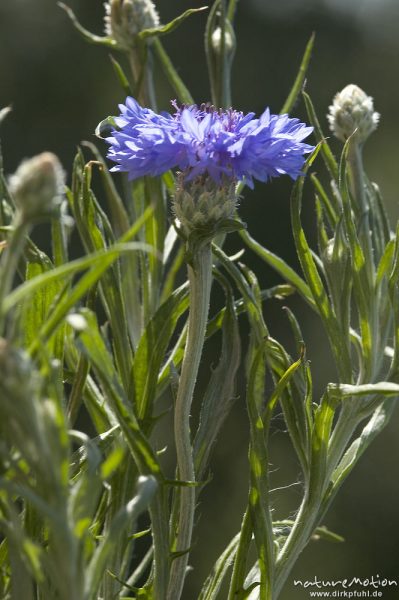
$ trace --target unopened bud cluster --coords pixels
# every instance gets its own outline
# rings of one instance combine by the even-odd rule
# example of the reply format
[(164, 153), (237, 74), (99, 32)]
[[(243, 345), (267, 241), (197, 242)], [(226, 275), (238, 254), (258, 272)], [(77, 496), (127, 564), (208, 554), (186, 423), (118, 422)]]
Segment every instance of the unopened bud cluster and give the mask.
[(237, 204), (237, 196), (235, 190), (235, 184), (230, 182), (218, 184), (210, 178), (206, 177), (201, 177), (193, 181), (186, 182), (181, 178), (177, 185), (173, 205), (173, 210), (175, 215), (180, 222), (184, 232), (188, 235), (194, 231), (198, 231), (211, 234), (218, 232), (218, 228), (225, 220), (233, 217)]
[(356, 85), (351, 84), (346, 87), (334, 97), (333, 102), (329, 109), (328, 119), (331, 130), (338, 139), (345, 141), (355, 132), (357, 143), (364, 143), (369, 136), (377, 127), (379, 121), (380, 115), (374, 111), (373, 99)]
[(9, 185), (11, 193), (24, 221), (26, 222), (46, 217), (55, 215), (60, 206), (64, 189), (64, 173), (58, 158), (52, 153), (46, 152), (27, 160), (23, 161), (13, 176), (10, 177)]
[(114, 39), (122, 48), (127, 50), (135, 46), (137, 36), (142, 30), (158, 27), (160, 23), (158, 14), (152, 1), (150, 0), (109, 0), (105, 4), (105, 30), (106, 34)]

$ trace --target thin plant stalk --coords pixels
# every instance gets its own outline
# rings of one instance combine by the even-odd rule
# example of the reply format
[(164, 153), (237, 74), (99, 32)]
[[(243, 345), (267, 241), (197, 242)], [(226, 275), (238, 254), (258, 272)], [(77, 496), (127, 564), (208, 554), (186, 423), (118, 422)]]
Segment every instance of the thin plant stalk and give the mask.
[(179, 600), (182, 592), (191, 543), (194, 519), (196, 489), (192, 484), (195, 482), (195, 474), (190, 432), (190, 412), (205, 336), (209, 307), (212, 277), (212, 255), (210, 243), (205, 243), (194, 256), (192, 263), (188, 268), (190, 291), (190, 307), (187, 340), (176, 400), (174, 426), (177, 460), (179, 478), (184, 482), (190, 482), (190, 485), (182, 486), (180, 492), (177, 496), (179, 504), (179, 516), (177, 536), (174, 551), (180, 554), (173, 560), (167, 600)]

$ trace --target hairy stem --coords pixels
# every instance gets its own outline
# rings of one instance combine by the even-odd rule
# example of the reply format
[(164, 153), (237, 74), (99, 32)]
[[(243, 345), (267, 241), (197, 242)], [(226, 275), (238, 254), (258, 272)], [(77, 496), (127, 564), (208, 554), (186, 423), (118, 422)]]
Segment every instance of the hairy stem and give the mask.
[(307, 544), (315, 529), (325, 513), (325, 492), (332, 475), (341, 460), (356, 427), (358, 421), (353, 414), (353, 408), (349, 407), (346, 411), (342, 412), (330, 440), (326, 468), (323, 481), (316, 491), (308, 492), (304, 498), (294, 525), (278, 558), (276, 585), (276, 599), (279, 594), (300, 554)]
[[(199, 249), (193, 258), (193, 262), (188, 268), (190, 288), (190, 307), (187, 339), (176, 402), (174, 424), (175, 438), (179, 478), (184, 481), (195, 481), (194, 466), (189, 423), (192, 400), (200, 362), (205, 337), (209, 306), (212, 277), (212, 256), (210, 242)], [(183, 486), (178, 494), (179, 508), (179, 516), (177, 536), (174, 550), (178, 553), (184, 553), (173, 560), (167, 600), (179, 600), (182, 593), (192, 536), (195, 506), (195, 487)]]
[(287, 540), (278, 557), (275, 583), (274, 598), (277, 599), (286, 581), (288, 576), (302, 551), (307, 544), (311, 536), (319, 521), (319, 515), (322, 498), (317, 498), (306, 495), (303, 500), (294, 525)]

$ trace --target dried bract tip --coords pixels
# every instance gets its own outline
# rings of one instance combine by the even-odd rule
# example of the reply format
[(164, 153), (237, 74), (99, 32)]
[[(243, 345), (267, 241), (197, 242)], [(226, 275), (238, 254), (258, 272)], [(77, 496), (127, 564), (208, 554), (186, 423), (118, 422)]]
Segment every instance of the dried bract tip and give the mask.
[(10, 190), (14, 198), (16, 205), (25, 221), (30, 221), (40, 219), (44, 217), (53, 216), (56, 214), (60, 206), (64, 189), (64, 173), (58, 158), (52, 153), (46, 152), (22, 162), (15, 173), (10, 179)]
[(372, 97), (368, 96), (364, 91), (354, 84), (350, 84), (335, 96), (332, 104), (329, 108), (328, 120), (331, 130), (338, 139), (345, 142), (356, 130), (356, 139), (358, 143), (364, 143), (369, 136), (377, 127), (380, 117), (379, 113), (375, 112)]
[(153, 3), (151, 0), (108, 0), (105, 4), (105, 30), (106, 34), (114, 39), (123, 49), (128, 50), (136, 45), (136, 39), (138, 34), (143, 30), (158, 27), (160, 23), (159, 16)]
[(218, 184), (209, 177), (200, 177), (192, 181), (184, 181), (183, 175), (181, 175), (177, 184), (173, 204), (173, 211), (177, 219), (179, 220), (185, 234), (188, 235), (194, 231), (210, 234), (217, 234), (219, 226), (225, 221), (233, 217), (237, 204), (237, 196), (235, 190), (235, 183), (229, 182)]

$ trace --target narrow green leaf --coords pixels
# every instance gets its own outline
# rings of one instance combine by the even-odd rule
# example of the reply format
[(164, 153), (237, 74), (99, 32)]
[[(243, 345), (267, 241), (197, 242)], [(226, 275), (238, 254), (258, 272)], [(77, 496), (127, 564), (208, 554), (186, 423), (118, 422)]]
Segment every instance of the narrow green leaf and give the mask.
[(302, 93), (310, 122), (314, 128), (314, 132), (317, 142), (321, 144), (321, 153), (327, 168), (333, 180), (338, 183), (338, 174), (339, 174), (337, 161), (335, 159), (323, 133), (312, 102), (309, 95), (303, 91)]
[(145, 228), (145, 240), (149, 245), (155, 249), (157, 254), (148, 255), (148, 267), (147, 271), (150, 278), (150, 303), (151, 313), (152, 315), (159, 305), (160, 290), (163, 277), (163, 260), (159, 260), (159, 257), (164, 255), (164, 246), (167, 227), (167, 207), (165, 195), (161, 179), (149, 177), (145, 177), (145, 205), (153, 205), (154, 209), (153, 213), (150, 218), (146, 221)]
[(309, 175), (315, 189), (315, 194), (323, 206), (326, 215), (331, 229), (334, 229), (337, 224), (339, 217), (337, 210), (340, 212), (340, 208), (337, 204), (336, 198), (333, 194), (333, 200), (331, 201), (328, 195), (318, 177), (313, 173)]
[(176, 93), (178, 98), (181, 103), (190, 105), (195, 103), (188, 89), (182, 80), (165, 50), (161, 42), (157, 37), (152, 42), (152, 46), (156, 54), (167, 79), (172, 88)]
[(259, 600), (266, 600), (272, 590), (274, 571), (274, 541), (270, 502), (270, 493), (268, 475), (269, 453), (267, 443), (269, 422), (263, 423), (262, 412), (265, 390), (265, 342), (254, 351), (252, 341), (252, 351), (250, 347), (249, 355), (247, 397), (247, 404), (250, 421), (250, 433), (251, 439), (249, 451), (250, 478), (249, 506), (251, 514), (261, 580)]
[(237, 534), (232, 540), (218, 559), (203, 586), (199, 595), (198, 600), (216, 600), (218, 596), (221, 586), (229, 568), (230, 568), (236, 554), (240, 539), (240, 534)]
[(161, 306), (147, 325), (141, 338), (135, 356), (133, 366), (138, 419), (145, 420), (151, 417), (157, 386), (157, 375), (165, 358), (166, 352), (178, 320), (188, 307), (188, 291), (187, 286), (182, 286), (171, 295)]
[(191, 15), (208, 9), (207, 5), (202, 7), (193, 9), (189, 9), (185, 11), (180, 15), (165, 25), (153, 28), (145, 29), (141, 31), (138, 35), (140, 39), (144, 40), (151, 37), (157, 37), (171, 33), (174, 30), (178, 27)]
[[(332, 308), (325, 288), (318, 271), (304, 231), (301, 222), (301, 207), (304, 179), (303, 177), (298, 179), (294, 187), (291, 198), (291, 213), (293, 233), (299, 259), (308, 285), (327, 332), (332, 350), (340, 376), (345, 381), (350, 381), (352, 376), (351, 359), (349, 349), (346, 344), (340, 333), (336, 317)], [(309, 166), (308, 162), (305, 171)]]
[(280, 112), (282, 114), (290, 113), (293, 109), (303, 88), (305, 83), (305, 79), (309, 65), (313, 50), (315, 37), (315, 33), (313, 33), (310, 38), (305, 49), (304, 55), (303, 55), (299, 70), (292, 88)]
[(159, 478), (161, 471), (157, 458), (148, 441), (142, 432), (132, 409), (128, 404), (126, 396), (123, 390), (119, 376), (99, 331), (95, 315), (86, 309), (82, 309), (81, 314), (87, 321), (87, 328), (80, 332), (77, 338), (76, 343), (87, 356), (94, 367), (110, 406), (125, 436), (128, 445), (134, 457), (140, 473), (145, 475), (149, 474)]
[(35, 277), (27, 281), (19, 286), (8, 295), (4, 302), (4, 312), (7, 313), (17, 304), (41, 288), (55, 281), (64, 279), (89, 268), (99, 263), (103, 263), (105, 259), (109, 259), (111, 264), (115, 260), (123, 253), (140, 250), (149, 251), (153, 251), (143, 244), (137, 243), (121, 243), (102, 251), (93, 253), (85, 257), (70, 262)]
[(373, 182), (367, 181), (368, 196), (370, 204), (370, 215), (375, 225), (372, 229), (375, 234), (374, 236), (377, 242), (376, 246), (380, 248), (380, 255), (382, 250), (388, 242), (391, 236), (391, 228), (388, 216), (378, 185)]
[[(345, 538), (336, 533), (331, 531), (325, 526), (318, 526), (314, 531), (312, 538), (314, 540), (322, 539), (328, 541), (336, 543), (341, 543), (345, 541)], [(276, 530), (276, 535), (283, 530), (285, 536), (287, 536), (295, 522), (292, 520), (287, 519), (279, 521), (274, 521), (273, 525)]]
[[(129, 220), (128, 215), (121, 198), (116, 188), (114, 181), (100, 152), (94, 144), (87, 142), (83, 142), (82, 145), (90, 149), (99, 164), (98, 165), (99, 170), (106, 195), (111, 216), (111, 222), (113, 226), (113, 230), (116, 236), (121, 236), (129, 230)], [(151, 214), (147, 214), (147, 218), (151, 218)]]
[(74, 375), (72, 387), (68, 402), (67, 412), (69, 421), (73, 427), (75, 422), (84, 397), (86, 383), (89, 370), (89, 364), (85, 357), (81, 356), (78, 365), (76, 373)]
[[(67, 314), (98, 281), (104, 273), (118, 258), (122, 252), (144, 250), (151, 251), (151, 249), (144, 247), (143, 249), (143, 244), (131, 242), (130, 244), (116, 245), (107, 251), (105, 250), (102, 254), (92, 258), (91, 264), (100, 262), (99, 258), (102, 258), (101, 263), (91, 268), (70, 291), (68, 295), (61, 302), (57, 304), (48, 319), (44, 322), (39, 334), (29, 350), (36, 351), (39, 346), (40, 341), (46, 340), (53, 334), (63, 321)], [(19, 296), (21, 296), (21, 288), (24, 287), (24, 297), (26, 293), (29, 281), (7, 297), (7, 309), (10, 301), (10, 296), (15, 296), (17, 291), (20, 290)], [(57, 277), (49, 278), (56, 270), (51, 273), (43, 274), (35, 279), (41, 279), (41, 285), (43, 285), (43, 279), (48, 275), (46, 279), (46, 283), (52, 279), (58, 279)], [(62, 275), (66, 274), (63, 267)], [(69, 263), (66, 267), (72, 265)], [(35, 286), (38, 287), (37, 281)], [(74, 270), (81, 270), (80, 268)]]
[(106, 46), (111, 48), (118, 49), (119, 47), (117, 43), (113, 38), (104, 36), (98, 36), (85, 29), (79, 22), (76, 17), (72, 9), (63, 3), (58, 1), (58, 6), (64, 10), (68, 16), (72, 23), (75, 28), (86, 41), (94, 44)]
[(399, 373), (399, 287), (398, 283), (399, 279), (399, 222), (396, 229), (394, 254), (392, 266), (388, 281), (388, 289), (390, 301), (392, 307), (394, 327), (393, 335), (394, 341), (394, 351), (390, 367), (389, 376), (397, 380)]
[(345, 538), (340, 535), (335, 533), (331, 531), (325, 526), (321, 526), (316, 528), (313, 534), (312, 539), (323, 539), (323, 540), (335, 543), (341, 543), (345, 542)]
[(22, 598), (26, 598), (26, 600), (34, 600), (32, 581), (27, 568), (21, 556), (20, 550), (12, 540), (9, 544), (9, 551), (11, 575), (11, 586), (10, 600), (19, 600)]
[(240, 270), (226, 255), (221, 248), (213, 244), (212, 249), (215, 256), (220, 262), (223, 267), (235, 283), (243, 297), (247, 313), (250, 320), (256, 326), (258, 338), (258, 340), (262, 340), (267, 333), (263, 319), (262, 313), (259, 307), (255, 296), (251, 287)]
[(68, 502), (68, 509), (73, 525), (74, 532), (78, 539), (83, 539), (88, 533), (93, 521), (94, 516), (102, 489), (102, 482), (98, 475), (98, 470), (101, 463), (101, 455), (94, 441), (81, 432), (71, 431), (70, 436), (83, 446), (85, 458), (84, 468), (76, 475), (70, 488)]
[(252, 537), (253, 527), (249, 507), (248, 507), (244, 515), (240, 531), (240, 536), (234, 562), (232, 574), (229, 587), (228, 600), (237, 600), (241, 591), (243, 590), (247, 569), (247, 563)]
[(350, 251), (344, 224), (343, 218), (341, 218), (336, 225), (334, 237), (328, 244), (323, 255), (323, 263), (331, 300), (340, 330), (341, 335), (348, 348), (350, 344), (350, 323), (352, 300), (352, 294), (353, 276)]
[[(183, 356), (183, 352), (185, 345), (185, 331), (182, 327), (182, 333), (164, 366), (161, 371), (158, 382), (158, 395), (160, 395), (164, 389), (171, 376), (171, 365), (177, 368), (181, 363)], [(296, 292), (291, 286), (285, 285), (280, 285), (260, 292), (261, 300), (265, 301), (273, 298), (282, 299)], [(207, 328), (206, 339), (208, 339), (220, 330), (222, 326), (226, 308), (223, 308), (213, 317), (209, 320)], [(246, 312), (248, 306), (245, 300), (242, 298), (234, 302), (234, 306), (238, 316)]]
[(140, 478), (138, 484), (137, 495), (124, 507), (120, 510), (113, 520), (106, 536), (98, 547), (91, 561), (86, 574), (85, 587), (84, 593), (87, 600), (95, 600), (98, 596), (98, 590), (106, 565), (108, 557), (114, 550), (118, 543), (122, 534), (126, 531), (129, 524), (136, 519), (149, 505), (155, 493), (157, 485), (156, 481), (152, 476)]
[(110, 54), (110, 58), (114, 71), (122, 89), (126, 96), (132, 96), (131, 88), (127, 77), (125, 74), (123, 69), (120, 63)]
[(375, 290), (377, 291), (381, 285), (384, 277), (388, 275), (391, 269), (394, 256), (395, 246), (395, 239), (393, 239), (388, 242), (386, 246), (383, 254), (381, 257), (377, 270), (375, 282)]
[(202, 401), (199, 424), (193, 444), (193, 450), (195, 470), (198, 479), (202, 479), (206, 470), (214, 444), (234, 401), (235, 379), (240, 364), (241, 348), (237, 317), (234, 305), (234, 301), (230, 290), (226, 287), (226, 311), (223, 316), (222, 335), (222, 347), (218, 365), (213, 371)]
[(327, 457), (331, 430), (335, 413), (339, 400), (334, 393), (329, 394), (329, 388), (323, 396), (319, 405), (314, 414), (314, 425), (312, 433), (312, 455), (310, 469), (310, 473), (309, 494), (311, 498), (309, 501), (311, 503), (313, 498), (318, 502), (324, 490), (327, 464)]
[(358, 237), (356, 225), (354, 219), (347, 182), (347, 158), (350, 147), (354, 140), (349, 138), (345, 144), (340, 162), (339, 177), (339, 187), (343, 205), (344, 220), (349, 243), (352, 261), (352, 266), (353, 288), (359, 315), (359, 322), (360, 326), (363, 356), (364, 356), (363, 365), (364, 373), (367, 378), (373, 378), (374, 372), (374, 365), (377, 357), (373, 354), (373, 341), (376, 333), (373, 329), (374, 303), (374, 298), (372, 292), (372, 283), (369, 279), (367, 262), (361, 245)]
[(280, 258), (265, 248), (250, 236), (250, 234), (245, 230), (241, 230), (240, 235), (246, 245), (270, 266), (280, 274), (283, 279), (295, 287), (295, 288), (312, 308), (316, 306), (309, 287), (303, 279), (288, 265)]
[(297, 370), (301, 365), (303, 361), (304, 351), (302, 348), (302, 354), (300, 358), (295, 362), (291, 364), (282, 376), (275, 387), (266, 404), (265, 412), (262, 419), (265, 425), (266, 424), (270, 423), (273, 411), (277, 403), (281, 397), (283, 392), (289, 383), (291, 379)]
[[(304, 349), (303, 342), (298, 340), (299, 346), (298, 350), (302, 360), (297, 366), (281, 345), (269, 336), (267, 343), (267, 352), (266, 356), (273, 378), (275, 387), (293, 447), (297, 455), (305, 477), (307, 477), (309, 468), (311, 422), (308, 405), (311, 400), (311, 387), (309, 390), (308, 373), (309, 366), (304, 364), (303, 357)], [(267, 418), (271, 419), (272, 411), (267, 409), (266, 405)], [(304, 372), (299, 367), (303, 364)], [(292, 372), (291, 369), (293, 364), (295, 365)]]
[(364, 452), (372, 442), (388, 424), (392, 416), (395, 406), (394, 402), (388, 399), (377, 408), (362, 431), (361, 435), (354, 441), (344, 455), (338, 466), (331, 477), (332, 485), (325, 500), (323, 512), (325, 512), (335, 496), (340, 487), (352, 470)]
[[(50, 284), (30, 295), (28, 299), (23, 302), (22, 309), (22, 319), (21, 324), (24, 334), (26, 346), (29, 347), (37, 338), (37, 332), (45, 322), (48, 316), (53, 303), (63, 287), (63, 282), (53, 281)], [(46, 262), (40, 260), (35, 262), (32, 260), (27, 263), (26, 272), (26, 282), (32, 280), (52, 270), (52, 266), (50, 261)]]
[(388, 381), (376, 382), (378, 383), (354, 385), (346, 384), (329, 384), (328, 389), (330, 394), (335, 394), (339, 397), (346, 398), (356, 396), (368, 396), (372, 394), (377, 394), (383, 396), (388, 396), (399, 397), (399, 384), (393, 383)]

